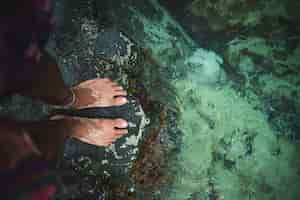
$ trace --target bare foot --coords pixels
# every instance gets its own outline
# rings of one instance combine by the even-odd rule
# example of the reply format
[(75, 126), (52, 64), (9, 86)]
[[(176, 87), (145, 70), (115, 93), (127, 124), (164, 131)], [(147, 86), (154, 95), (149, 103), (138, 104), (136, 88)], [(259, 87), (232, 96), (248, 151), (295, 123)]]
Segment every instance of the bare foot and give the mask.
[(85, 81), (74, 87), (72, 89), (76, 97), (74, 102), (73, 103), (72, 107), (78, 109), (82, 108), (97, 107), (120, 106), (128, 102), (125, 96), (127, 96), (127, 92), (123, 89), (123, 87), (114, 82), (109, 79), (105, 78), (106, 79), (96, 79)]
[[(101, 107), (116, 106), (120, 106), (127, 103), (127, 98), (126, 100), (127, 92), (123, 88), (123, 87), (112, 81), (109, 79), (106, 78), (102, 79), (96, 79), (85, 81), (70, 89), (73, 91), (75, 97), (71, 103), (71, 108), (79, 109), (93, 107)], [(127, 128), (128, 124), (125, 120), (121, 119), (94, 119), (82, 118), (74, 117), (76, 118), (71, 118), (72, 122), (72, 126), (74, 127), (72, 136), (84, 142), (95, 145), (100, 146), (107, 146), (111, 144), (128, 132)]]
[(75, 126), (73, 137), (74, 137), (86, 143), (99, 146), (107, 146), (111, 144), (128, 132), (127, 128), (128, 124), (125, 120), (121, 119), (95, 119), (79, 118), (75, 118), (76, 122), (76, 128)]

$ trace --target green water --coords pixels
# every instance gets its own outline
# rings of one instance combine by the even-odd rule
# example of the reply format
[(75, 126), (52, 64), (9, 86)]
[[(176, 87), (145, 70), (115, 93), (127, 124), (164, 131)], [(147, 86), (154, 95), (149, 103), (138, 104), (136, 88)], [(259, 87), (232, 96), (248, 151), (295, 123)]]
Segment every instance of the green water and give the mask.
[[(252, 82), (254, 76), (261, 93), (266, 96), (278, 94), (292, 98), (292, 91), (299, 91), (298, 76), (279, 77), (271, 72), (256, 74), (257, 67), (254, 61), (255, 55), (271, 60), (275, 68), (279, 66), (285, 68), (289, 66), (299, 68), (299, 48), (284, 58), (275, 57), (278, 52), (288, 52), (285, 41), (269, 42), (267, 38), (238, 36), (226, 44), (225, 54), (219, 54), (208, 49), (204, 49), (197, 45), (158, 2), (153, 0), (151, 2), (157, 10), (162, 10), (163, 16), (157, 20), (146, 16), (136, 8), (131, 9), (134, 14), (143, 24), (144, 31), (146, 36), (143, 41), (146, 47), (151, 49), (155, 58), (160, 62), (161, 66), (169, 69), (158, 75), (164, 77), (173, 73), (174, 77), (167, 80), (176, 89), (177, 97), (177, 105), (181, 112), (179, 126), (183, 133), (182, 145), (175, 164), (176, 178), (169, 191), (162, 199), (176, 200), (201, 199), (220, 199), (231, 200), (254, 199), (286, 199), (293, 200), (300, 199), (299, 152), (299, 143), (289, 140), (288, 133), (274, 127), (270, 122), (266, 107), (271, 105), (267, 105), (255, 91)], [(239, 68), (246, 80), (243, 89), (236, 90), (230, 78), (224, 71), (224, 55), (227, 55), (227, 59), (234, 68)], [(179, 36), (169, 30), (170, 26), (176, 27), (180, 32)], [(248, 50), (250, 54), (243, 54), (242, 50)], [(250, 23), (254, 16), (249, 16), (248, 22)]]
[[(296, 29), (299, 23), (292, 24), (290, 20), (297, 18), (299, 3), (293, 0), (284, 1), (276, 0), (265, 1), (233, 0), (195, 0), (181, 9), (197, 17), (203, 17), (214, 34), (204, 34), (198, 37), (206, 29), (197, 24), (201, 18), (192, 23), (190, 31), (187, 27), (189, 22), (179, 22), (181, 17), (172, 15), (169, 8), (160, 4), (158, 0), (115, 0), (113, 1), (102, 1), (112, 5), (111, 11), (117, 22), (117, 29), (121, 27), (140, 47), (147, 50), (156, 64), (145, 64), (142, 75), (133, 80), (142, 83), (154, 102), (159, 102), (168, 109), (179, 113), (176, 123), (182, 134), (175, 138), (178, 150), (172, 156), (161, 159), (168, 162), (169, 169), (164, 170), (171, 173), (171, 181), (162, 184), (147, 186), (149, 180), (145, 179), (145, 187), (129, 188), (137, 194), (137, 200), (255, 200), (300, 200), (300, 100), (300, 40), (298, 35), (291, 32), (289, 28)], [(66, 83), (73, 84), (82, 79), (84, 75), (94, 77), (93, 67), (97, 68), (97, 77), (116, 75), (122, 77), (117, 80), (127, 87), (130, 77), (122, 69), (115, 72), (110, 65), (104, 67), (93, 62), (94, 55), (88, 53), (93, 51), (95, 39), (101, 29), (95, 19), (91, 16), (93, 1), (74, 1), (72, 19), (80, 33), (75, 36), (67, 26), (62, 32), (68, 36), (66, 40), (58, 41), (54, 46), (50, 41), (49, 48), (58, 58)], [(17, 98), (12, 98), (13, 112), (21, 115), (22, 119), (29, 119), (39, 115), (43, 107), (24, 103)], [(141, 172), (156, 171), (149, 166), (142, 166)], [(165, 154), (149, 154), (151, 161)], [(168, 126), (161, 132), (171, 138)], [(62, 8), (57, 10), (58, 15), (67, 11)], [(1, 111), (5, 111), (10, 106), (1, 106)], [(290, 27), (281, 25), (281, 23), (291, 23)], [(105, 199), (104, 195), (97, 194), (99, 199)], [(57, 52), (54, 47), (63, 49)], [(28, 108), (26, 112), (22, 112), (24, 107)], [(65, 2), (57, 0), (60, 4)], [(99, 187), (92, 182), (94, 187)], [(236, 31), (240, 27), (240, 32)]]

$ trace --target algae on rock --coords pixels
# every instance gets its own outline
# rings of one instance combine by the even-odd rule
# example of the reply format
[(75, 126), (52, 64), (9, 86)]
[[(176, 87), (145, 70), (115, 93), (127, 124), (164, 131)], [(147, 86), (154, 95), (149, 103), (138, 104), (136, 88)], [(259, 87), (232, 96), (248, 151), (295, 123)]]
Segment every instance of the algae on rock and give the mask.
[[(250, 102), (233, 89), (229, 80), (221, 79), (223, 59), (218, 55), (208, 50), (202, 49), (192, 42), (191, 44), (184, 39), (186, 34), (174, 36), (172, 31), (164, 24), (171, 20), (172, 30), (178, 30), (178, 26), (166, 12), (158, 18), (151, 18), (133, 6), (134, 19), (139, 21), (143, 28), (143, 45), (151, 50), (157, 62), (161, 63), (160, 67), (167, 69), (156, 75), (169, 77), (167, 80), (175, 87), (181, 112), (179, 127), (184, 133), (182, 140), (181, 150), (177, 157), (175, 164), (176, 171), (175, 180), (168, 190), (168, 194), (163, 194), (164, 199), (179, 200), (193, 198), (197, 196), (204, 198), (214, 195), (218, 199), (240, 199), (252, 197), (258, 199), (275, 197), (282, 198), (280, 191), (291, 189), (289, 199), (299, 196), (299, 192), (295, 189), (295, 185), (300, 185), (298, 171), (294, 162), (299, 147), (288, 143), (284, 138), (277, 139), (278, 132), (270, 126), (267, 114), (257, 109), (257, 105), (264, 105), (253, 93), (255, 102)], [(260, 37), (247, 40), (241, 39), (229, 43), (230, 49), (228, 54), (231, 64), (240, 66), (242, 71), (251, 77), (251, 73), (255, 73), (257, 63), (253, 59), (252, 54), (265, 58), (275, 58), (276, 52), (283, 50), (279, 48), (275, 49)], [(283, 179), (287, 185), (274, 184)], [(286, 150), (279, 150), (286, 145), (288, 146)], [(155, 7), (157, 1), (150, 1)], [(176, 50), (173, 44), (176, 40)], [(245, 57), (241, 52), (246, 52)], [(169, 76), (174, 72), (175, 76)], [(185, 52), (180, 55), (180, 51)], [(272, 164), (277, 166), (272, 168)]]

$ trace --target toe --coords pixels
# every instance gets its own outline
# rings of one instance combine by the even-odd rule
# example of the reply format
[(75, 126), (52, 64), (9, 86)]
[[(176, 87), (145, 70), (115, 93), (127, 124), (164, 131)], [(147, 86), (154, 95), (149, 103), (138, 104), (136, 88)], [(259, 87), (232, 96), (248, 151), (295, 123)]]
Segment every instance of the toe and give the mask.
[(116, 131), (115, 129), (115, 134), (119, 136), (121, 135), (121, 136), (128, 133), (128, 130), (126, 129), (117, 129)]
[(113, 87), (120, 87), (120, 85), (118, 83), (114, 82), (112, 82), (111, 85)]
[(113, 86), (113, 89), (116, 91), (124, 91), (124, 88), (121, 86)]
[(110, 144), (116, 141), (118, 139), (116, 138), (111, 138), (113, 139), (109, 139), (105, 140), (105, 144), (106, 143)]
[(114, 104), (117, 106), (119, 106), (123, 105), (127, 103), (127, 99), (124, 97), (117, 97), (115, 98), (114, 99)]
[(116, 91), (114, 92), (114, 96), (127, 96), (127, 92), (123, 90), (124, 91)]
[(115, 128), (121, 128), (119, 129), (126, 128), (128, 127), (128, 122), (126, 120), (122, 119), (116, 119), (115, 121), (114, 119), (114, 124)]

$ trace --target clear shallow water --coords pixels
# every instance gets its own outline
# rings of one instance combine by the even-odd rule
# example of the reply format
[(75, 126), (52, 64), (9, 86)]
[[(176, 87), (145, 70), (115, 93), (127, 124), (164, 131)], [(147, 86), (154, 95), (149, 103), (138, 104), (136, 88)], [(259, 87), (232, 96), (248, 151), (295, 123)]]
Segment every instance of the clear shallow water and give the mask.
[[(162, 199), (178, 200), (193, 199), (289, 199), (294, 200), (300, 198), (298, 189), (300, 185), (299, 166), (299, 143), (289, 139), (289, 134), (297, 134), (297, 128), (295, 133), (287, 132), (292, 130), (276, 128), (279, 122), (270, 121), (270, 109), (277, 109), (263, 99), (279, 96), (285, 96), (293, 99), (290, 95), (293, 90), (299, 92), (298, 76), (281, 77), (271, 70), (261, 74), (261, 67), (266, 67), (261, 63), (257, 62), (257, 57), (261, 57), (265, 62), (269, 61), (273, 68), (285, 68), (280, 63), (286, 66), (291, 66), (299, 69), (299, 50), (295, 50), (282, 59), (275, 56), (280, 52), (290, 52), (286, 40), (272, 40), (268, 38), (239, 35), (227, 42), (223, 51), (218, 53), (208, 49), (204, 49), (191, 38), (157, 1), (151, 1), (151, 3), (161, 17), (153, 18), (134, 6), (129, 9), (134, 13), (131, 20), (138, 20), (142, 25), (144, 33), (142, 40), (145, 47), (151, 49), (153, 55), (163, 69), (157, 76), (168, 77), (167, 81), (175, 88), (178, 100), (177, 105), (181, 112), (178, 124), (183, 133), (181, 150), (174, 165), (176, 173), (174, 182), (170, 186), (169, 192)], [(224, 68), (228, 64), (241, 73), (245, 78), (245, 84), (238, 89), (228, 73)], [(279, 113), (278, 120), (282, 120)]]
[[(112, 5), (113, 14), (119, 26), (142, 48), (148, 51), (153, 64), (144, 65), (143, 74), (136, 80), (142, 83), (151, 97), (173, 111), (179, 110), (179, 118), (175, 121), (182, 134), (177, 139), (171, 133), (170, 125), (165, 129), (159, 139), (169, 137), (176, 141), (178, 150), (175, 157), (163, 158), (164, 162), (170, 163), (168, 171), (172, 172), (170, 181), (156, 187), (136, 188), (137, 199), (188, 200), (234, 200), (253, 199), (257, 200), (274, 199), (299, 200), (300, 196), (299, 190), (300, 184), (299, 134), (300, 92), (299, 84), (300, 44), (298, 36), (289, 31), (289, 27), (280, 25), (276, 16), (284, 16), (281, 11), (285, 7), (278, 1), (272, 0), (265, 11), (254, 10), (245, 18), (237, 13), (228, 16), (227, 3), (243, 1), (216, 1), (215, 8), (225, 20), (220, 22), (215, 16), (200, 10), (199, 4), (206, 9), (215, 4), (206, 1), (194, 1), (192, 13), (200, 13), (208, 20), (209, 24), (218, 34), (208, 34), (203, 24), (190, 21), (190, 19), (184, 19), (179, 15), (171, 16), (172, 7), (163, 7), (155, 0), (144, 1), (132, 0), (127, 2), (121, 1), (114, 1), (107, 3)], [(63, 56), (58, 55), (66, 81), (71, 84), (92, 73), (95, 64), (88, 54), (92, 48), (95, 37), (99, 29), (97, 22), (90, 16), (86, 16), (92, 5), (91, 1), (82, 2), (83, 6), (75, 9), (78, 18), (73, 19), (79, 26), (80, 34), (76, 37), (70, 34), (69, 38), (72, 44), (67, 47), (68, 41), (64, 40), (56, 45), (73, 50), (63, 52)], [(29, 112), (21, 112), (23, 104), (17, 98), (11, 103), (18, 106), (12, 110), (26, 119), (33, 115), (38, 115), (42, 109), (29, 105)], [(104, 76), (116, 73), (108, 67), (99, 67), (97, 76)], [(231, 29), (221, 29), (229, 22), (245, 28), (241, 33)], [(273, 23), (271, 28), (260, 19), (264, 12), (271, 17), (267, 20)], [(265, 32), (260, 30), (266, 25)], [(243, 7), (242, 11), (246, 13), (247, 9)], [(62, 7), (60, 12), (67, 12)], [(140, 170), (148, 171), (142, 166)], [(65, 55), (67, 64), (63, 59)], [(247, 23), (238, 24), (242, 21)]]

